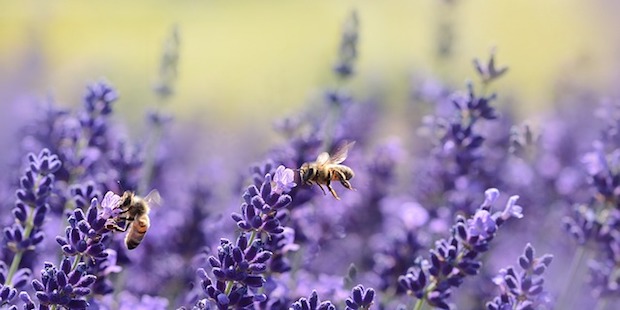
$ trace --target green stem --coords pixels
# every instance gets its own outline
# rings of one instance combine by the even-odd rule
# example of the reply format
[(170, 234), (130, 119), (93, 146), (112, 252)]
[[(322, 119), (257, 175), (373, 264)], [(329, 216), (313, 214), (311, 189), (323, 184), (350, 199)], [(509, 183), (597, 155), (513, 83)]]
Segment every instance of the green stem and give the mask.
[(566, 305), (569, 305), (572, 299), (571, 293), (575, 282), (577, 281), (576, 276), (579, 269), (586, 257), (586, 249), (585, 245), (581, 245), (583, 246), (579, 246), (573, 257), (568, 273), (568, 277), (564, 281), (564, 286), (559, 296), (557, 306), (558, 304), (558, 309), (566, 309)]
[[(12, 283), (12, 279), (14, 275), (17, 271), (21, 262), (23, 255), (25, 251), (22, 249), (18, 249), (12, 261), (8, 272), (5, 285), (9, 287)], [(36, 206), (29, 205), (29, 213), (25, 223), (25, 228), (23, 238), (24, 240), (29, 238), (32, 231), (34, 227), (34, 223), (33, 223)], [(36, 193), (38, 189), (39, 185), (38, 185), (41, 179), (41, 175), (37, 175), (37, 177), (34, 183), (33, 190)]]
[(227, 281), (226, 287), (225, 290), (224, 294), (229, 295), (231, 291), (234, 284), (234, 281)]
[(421, 310), (423, 306), (424, 302), (424, 299), (418, 299), (415, 305), (414, 306), (413, 310)]
[(5, 285), (10, 287), (12, 283), (12, 279), (14, 275), (17, 270), (22, 258), (24, 252), (20, 250), (20, 251), (17, 252), (13, 258), (7, 277)]
[(82, 258), (82, 254), (79, 254), (76, 256), (71, 268), (72, 271), (76, 269)]
[(488, 89), (489, 83), (485, 81), (483, 81), (482, 84), (480, 97), (485, 97), (487, 93)]
[(255, 238), (256, 238), (257, 232), (256, 230), (253, 230), (248, 241), (248, 246), (251, 246)]

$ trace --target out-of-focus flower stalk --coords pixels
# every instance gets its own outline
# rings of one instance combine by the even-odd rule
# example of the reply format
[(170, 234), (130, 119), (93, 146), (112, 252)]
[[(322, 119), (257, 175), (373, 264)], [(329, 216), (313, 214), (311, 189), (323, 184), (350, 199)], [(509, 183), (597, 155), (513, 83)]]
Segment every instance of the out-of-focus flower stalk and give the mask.
[(337, 77), (336, 86), (332, 89), (327, 91), (326, 96), (329, 106), (328, 105), (329, 112), (325, 127), (324, 148), (327, 152), (332, 146), (334, 132), (337, 124), (346, 105), (350, 103), (353, 99), (347, 93), (344, 88), (344, 84), (354, 75), (355, 71), (354, 66), (358, 56), (359, 22), (357, 11), (353, 10), (346, 19), (343, 26), (337, 61), (333, 68), (334, 75)]
[(584, 263), (590, 259), (592, 255), (591, 251), (588, 251), (585, 245), (579, 245), (576, 250), (571, 261), (570, 266), (568, 270), (567, 276), (564, 280), (564, 284), (561, 290), (556, 303), (558, 309), (565, 309), (566, 305), (569, 305), (572, 298), (573, 297), (572, 292), (574, 292), (575, 285), (583, 284), (579, 279), (583, 279), (583, 277), (577, 275), (582, 275), (586, 269)]
[(138, 193), (146, 193), (153, 178), (157, 154), (156, 150), (163, 135), (164, 131), (164, 125), (170, 120), (170, 116), (165, 116), (162, 111), (164, 105), (174, 93), (174, 86), (178, 73), (180, 36), (178, 26), (174, 25), (171, 32), (170, 36), (165, 40), (160, 65), (158, 80), (153, 88), (158, 101), (153, 112), (149, 116), (149, 122), (152, 127), (152, 132), (151, 136), (147, 141), (145, 157), (143, 168), (143, 175), (138, 186)]
[(491, 48), (489, 60), (485, 63), (482, 63), (479, 59), (475, 58), (473, 62), (476, 70), (480, 78), (482, 85), (482, 96), (485, 96), (489, 86), (492, 82), (496, 80), (502, 76), (508, 71), (508, 67), (504, 66), (497, 68), (495, 64), (495, 56), (496, 52), (495, 48)]

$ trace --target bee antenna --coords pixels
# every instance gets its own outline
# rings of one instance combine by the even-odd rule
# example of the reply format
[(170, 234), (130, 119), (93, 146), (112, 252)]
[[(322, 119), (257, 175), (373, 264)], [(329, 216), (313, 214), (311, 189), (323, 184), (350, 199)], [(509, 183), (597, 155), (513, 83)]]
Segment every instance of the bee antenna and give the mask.
[(121, 182), (121, 180), (117, 180), (116, 182), (118, 185), (119, 192), (124, 192), (124, 187)]

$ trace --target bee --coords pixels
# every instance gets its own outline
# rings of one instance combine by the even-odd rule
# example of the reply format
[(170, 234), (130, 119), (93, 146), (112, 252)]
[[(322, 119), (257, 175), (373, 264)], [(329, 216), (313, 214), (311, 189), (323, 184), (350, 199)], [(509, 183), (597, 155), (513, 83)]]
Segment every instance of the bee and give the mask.
[[(150, 206), (160, 205), (161, 199), (158, 190), (152, 190), (147, 196), (141, 197), (130, 191), (125, 191), (117, 206), (120, 210), (119, 214), (114, 218), (109, 220), (106, 226), (109, 229), (127, 233), (125, 237), (125, 244), (129, 250), (135, 249), (142, 241), (150, 226), (150, 219), (148, 215), (150, 211)], [(124, 228), (118, 225), (119, 221), (124, 222)]]
[(315, 162), (304, 163), (299, 170), (302, 183), (309, 185), (317, 184), (326, 196), (326, 192), (321, 185), (325, 185), (336, 200), (340, 200), (340, 199), (331, 185), (331, 181), (339, 181), (346, 189), (354, 190), (349, 181), (354, 177), (354, 172), (350, 167), (341, 164), (347, 157), (349, 149), (356, 143), (354, 142), (348, 142), (340, 147), (330, 156), (330, 154), (326, 152), (319, 154)]

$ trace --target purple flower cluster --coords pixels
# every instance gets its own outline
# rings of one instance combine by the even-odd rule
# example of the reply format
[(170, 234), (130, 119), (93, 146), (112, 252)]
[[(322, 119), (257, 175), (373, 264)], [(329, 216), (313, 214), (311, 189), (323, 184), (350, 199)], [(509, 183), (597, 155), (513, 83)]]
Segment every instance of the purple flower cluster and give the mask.
[(245, 192), (243, 196), (245, 202), (241, 205), (241, 214), (233, 213), (232, 218), (237, 222), (237, 226), (244, 231), (252, 231), (253, 234), (264, 232), (271, 235), (281, 234), (285, 230), (281, 225), (282, 218), (278, 216), (278, 211), (287, 207), (292, 201), (291, 196), (282, 193), (288, 192), (295, 184), (292, 177), (292, 172), (289, 168), (287, 173), (285, 167), (281, 166), (276, 170), (275, 179), (273, 181), (271, 175), (267, 173), (259, 187), (255, 185), (250, 185)]
[(13, 212), (16, 222), (12, 227), (5, 228), (4, 233), (9, 249), (16, 253), (22, 253), (27, 250), (33, 250), (37, 245), (43, 241), (44, 236), (41, 230), (42, 223), (49, 208), (47, 201), (49, 196), (52, 191), (55, 178), (54, 173), (59, 170), (62, 164), (56, 155), (51, 154), (49, 150), (45, 149), (37, 155), (31, 153), (28, 155), (29, 165), (24, 175), (20, 180), (21, 188), (16, 191), (17, 201)]
[(399, 277), (399, 282), (402, 287), (406, 288), (407, 292), (419, 299), (419, 303), (425, 302), (434, 307), (445, 309), (450, 309), (447, 299), (451, 296), (453, 288), (459, 287), (463, 282), (465, 277), (476, 275), (481, 267), (480, 255), (489, 250), (490, 243), (494, 238), (499, 227), (508, 219), (512, 217), (521, 218), (520, 207), (515, 204), (518, 196), (511, 197), (503, 212), (490, 213), (491, 206), (497, 200), (499, 193), (496, 188), (485, 191), (486, 199), (472, 218), (468, 219), (459, 216), (451, 230), (451, 235), (449, 239), (441, 239), (435, 242), (435, 248), (430, 250), (429, 260), (417, 259), (415, 264), (406, 274)]
[[(323, 310), (456, 308), (497, 310), (518, 309), (618, 308), (620, 275), (620, 106), (613, 95), (594, 113), (600, 120), (583, 127), (582, 122), (593, 114), (581, 103), (597, 97), (570, 87), (558, 97), (558, 110), (539, 124), (519, 121), (508, 101), (496, 95), (490, 87), (507, 73), (507, 67), (498, 66), (494, 49), (487, 61), (473, 61), (480, 82), (468, 84), (464, 92), (434, 76), (418, 77), (412, 91), (412, 104), (404, 109), (405, 126), (396, 125), (388, 110), (390, 97), (378, 91), (366, 98), (354, 94), (361, 29), (357, 12), (352, 12), (344, 23), (337, 58), (332, 68), (335, 84), (325, 86), (324, 96), (303, 111), (276, 124), (281, 143), (271, 146), (262, 141), (242, 141), (243, 150), (232, 150), (239, 158), (221, 154), (220, 135), (209, 136), (215, 125), (202, 123), (200, 128), (175, 120), (163, 110), (174, 98), (180, 44), (178, 27), (167, 41), (154, 91), (158, 104), (142, 125), (135, 122), (125, 127), (123, 115), (116, 114), (117, 91), (107, 82), (88, 85), (82, 104), (73, 111), (49, 104), (23, 125), (23, 141), (10, 155), (25, 160), (26, 171), (14, 164), (0, 186), (0, 212), (4, 231), (0, 256), (0, 309), (226, 309)], [(355, 191), (347, 191), (336, 178), (330, 181), (340, 200), (302, 182), (300, 168), (325, 152), (331, 154), (346, 141), (356, 141), (344, 162), (322, 164), (321, 169), (351, 169), (355, 176), (350, 181)], [(145, 194), (157, 187), (163, 201), (159, 206)], [(140, 243), (130, 251), (125, 243), (139, 233)], [(395, 136), (384, 136), (386, 123), (399, 129)], [(548, 254), (537, 257), (531, 244)], [(518, 266), (502, 268), (519, 256)], [(265, 154), (252, 153), (258, 143)], [(245, 164), (252, 157), (259, 165)], [(500, 196), (500, 191), (519, 195)], [(141, 128), (148, 134), (136, 137)], [(139, 204), (143, 213), (135, 213)]]
[[(59, 269), (51, 263), (46, 263), (44, 268), (41, 272), (41, 280), (35, 279), (31, 282), (36, 293), (35, 294), (40, 303), (41, 307), (49, 309), (50, 306), (61, 306), (70, 309), (86, 309), (89, 303), (83, 298), (91, 293), (89, 286), (95, 282), (96, 277), (88, 274), (85, 270), (86, 268), (84, 263), (79, 263), (73, 267), (70, 259), (66, 258), (62, 260)], [(34, 303), (26, 293), (19, 296), (25, 301), (27, 307), (34, 307)]]
[(540, 257), (534, 257), (534, 248), (528, 243), (525, 248), (523, 254), (519, 257), (518, 261), (522, 271), (518, 273), (513, 266), (500, 270), (499, 274), (493, 281), (500, 287), (501, 295), (497, 297), (491, 302), (487, 303), (487, 310), (516, 309), (530, 310), (539, 309), (544, 306), (549, 305), (550, 301), (548, 297), (548, 293), (544, 291), (543, 287), (544, 279), (542, 276), (553, 260), (553, 255), (547, 254)]
[(51, 154), (49, 150), (44, 149), (37, 155), (32, 153), (28, 154), (28, 168), (20, 180), (20, 187), (16, 192), (17, 200), (12, 211), (15, 220), (14, 224), (4, 229), (4, 240), (3, 245), (13, 253), (8, 270), (5, 262), (0, 261), (0, 305), (9, 303), (17, 296), (17, 289), (24, 287), (31, 275), (32, 266), (21, 260), (28, 251), (34, 251), (39, 244), (44, 241), (43, 225), (46, 214), (49, 210), (48, 199), (52, 190), (55, 177), (54, 173), (58, 171), (62, 164), (56, 155)]
[(255, 301), (263, 301), (266, 296), (259, 294), (251, 294), (250, 291), (255, 290), (263, 286), (265, 280), (262, 275), (267, 269), (265, 263), (271, 256), (271, 252), (262, 251), (259, 239), (249, 244), (246, 236), (242, 233), (234, 246), (229, 240), (222, 239), (221, 244), (218, 248), (218, 257), (212, 256), (207, 259), (212, 268), (211, 270), (214, 276), (214, 282), (209, 278), (206, 271), (202, 268), (198, 269), (198, 275), (201, 280), (201, 286), (205, 293), (213, 304), (219, 309), (228, 309), (231, 305), (243, 309), (249, 307)]
[(102, 235), (109, 231), (105, 229), (106, 219), (99, 216), (97, 208), (98, 204), (97, 199), (93, 199), (90, 206), (87, 211), (86, 216), (81, 209), (76, 209), (68, 218), (69, 225), (65, 231), (65, 237), (57, 236), (56, 241), (61, 246), (64, 256), (76, 256), (89, 258), (93, 261), (106, 258), (105, 246), (102, 242)]
[(296, 310), (336, 310), (335, 306), (333, 305), (331, 301), (320, 301), (320, 300), (316, 291), (312, 291), (312, 292), (309, 298), (302, 297), (298, 300), (292, 304), (291, 309)]

